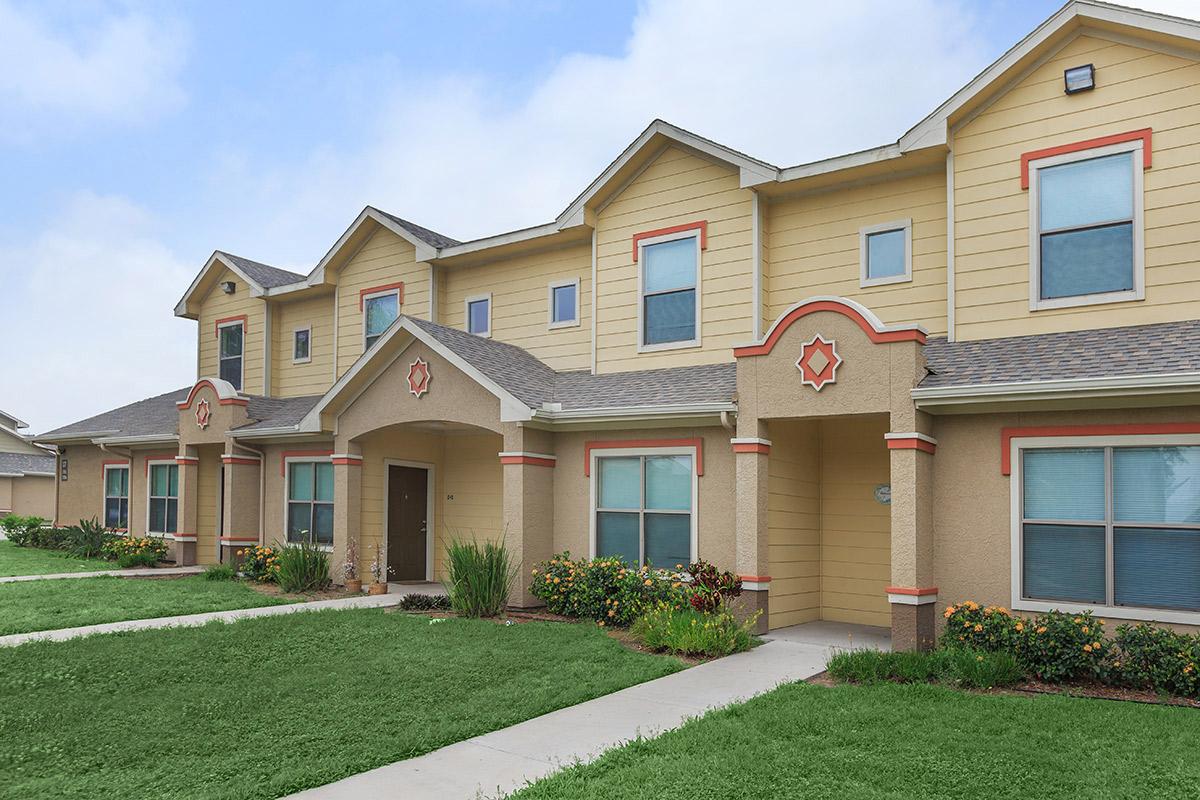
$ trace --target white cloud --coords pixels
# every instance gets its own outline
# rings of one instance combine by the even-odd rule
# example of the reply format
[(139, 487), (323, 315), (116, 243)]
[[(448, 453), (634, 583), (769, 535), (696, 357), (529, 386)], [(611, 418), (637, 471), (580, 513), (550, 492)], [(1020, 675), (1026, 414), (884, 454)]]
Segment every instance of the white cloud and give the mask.
[(176, 107), (185, 100), (177, 79), (186, 51), (186, 37), (178, 24), (154, 20), (141, 14), (128, 12), (91, 18), (75, 26), (76, 35), (67, 32), (64, 25), (53, 29), (48, 21), (35, 14), (31, 5), (20, 9), (6, 0), (0, 0), (0, 122), (0, 137), (19, 142), (51, 132), (77, 132), (96, 120), (121, 124), (136, 123)]
[(188, 385), (195, 377), (195, 323), (170, 318), (171, 310), (194, 273), (157, 240), (154, 219), (127, 199), (86, 193), (75, 195), (50, 226), (28, 245), (0, 250), (9, 295), (3, 304), (5, 381), (0, 384), (0, 407), (28, 421), (38, 433), (136, 400)]

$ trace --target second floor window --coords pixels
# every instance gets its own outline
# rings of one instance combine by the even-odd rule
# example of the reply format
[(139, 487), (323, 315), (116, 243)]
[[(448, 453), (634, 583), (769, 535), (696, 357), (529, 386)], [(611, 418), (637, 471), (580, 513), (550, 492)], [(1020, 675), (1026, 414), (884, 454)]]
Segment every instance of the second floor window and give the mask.
[(901, 220), (862, 228), (860, 232), (860, 286), (864, 288), (871, 286), (910, 281), (912, 277), (912, 245), (911, 220)]
[(482, 336), (491, 336), (491, 317), (490, 308), (491, 298), (490, 294), (466, 299), (466, 313), (467, 332)]
[(364, 349), (370, 349), (397, 318), (399, 314), (399, 294), (395, 290), (384, 293), (366, 296), (363, 301), (364, 325)]
[(333, 545), (333, 517), (334, 483), (332, 464), (328, 462), (288, 462), (287, 541), (292, 542), (308, 542), (314, 544)]
[(1141, 297), (1141, 144), (1135, 143), (1049, 158), (1030, 164), (1031, 224), (1034, 228), (1031, 257), (1031, 304), (1034, 309), (1133, 299)]
[(550, 319), (549, 323), (551, 328), (574, 326), (579, 323), (578, 306), (578, 279), (550, 284), (549, 293)]
[(311, 327), (296, 329), (293, 334), (293, 363), (307, 363), (311, 361)]
[(178, 499), (178, 465), (171, 463), (150, 464), (149, 473), (149, 486), (148, 501), (149, 505), (148, 522), (148, 531), (152, 533), (165, 534), (173, 534), (177, 532)]
[(241, 322), (224, 324), (219, 327), (219, 377), (233, 385), (239, 392), (243, 387), (244, 326)]
[(106, 527), (113, 529), (128, 529), (129, 475), (129, 468), (124, 466), (105, 466), (104, 471), (104, 484), (105, 488), (104, 507), (104, 523)]
[(679, 238), (660, 240), (647, 240), (640, 245), (641, 282), (640, 293), (641, 348), (656, 349), (662, 346), (678, 346), (698, 343), (699, 294), (697, 290), (700, 254), (699, 237), (693, 233)]

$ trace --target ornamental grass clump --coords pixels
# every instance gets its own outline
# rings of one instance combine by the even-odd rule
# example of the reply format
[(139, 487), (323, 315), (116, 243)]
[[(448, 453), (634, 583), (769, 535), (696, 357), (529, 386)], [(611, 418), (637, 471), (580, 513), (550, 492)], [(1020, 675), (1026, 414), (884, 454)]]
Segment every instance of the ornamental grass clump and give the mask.
[(634, 621), (631, 631), (648, 649), (680, 655), (707, 657), (719, 657), (749, 650), (754, 640), (753, 633), (760, 611), (741, 623), (728, 610), (700, 611), (690, 607), (682, 608), (661, 602)]
[(1004, 651), (991, 652), (959, 646), (950, 646), (927, 652), (913, 651), (888, 652), (868, 649), (838, 652), (829, 660), (827, 667), (830, 677), (841, 682), (869, 685), (888, 682), (899, 683), (939, 683), (971, 689), (989, 689), (1018, 683), (1025, 675), (1013, 654)]
[(486, 540), (482, 545), (472, 540), (454, 540), (446, 546), (447, 588), (452, 608), (459, 615), (472, 618), (497, 616), (504, 611), (512, 584), (516, 576), (516, 568), (511, 555), (504, 544)]
[(328, 587), (331, 582), (328, 554), (318, 546), (305, 541), (298, 543), (288, 544), (278, 548), (273, 566), (274, 578), (282, 591), (290, 593), (319, 591)]

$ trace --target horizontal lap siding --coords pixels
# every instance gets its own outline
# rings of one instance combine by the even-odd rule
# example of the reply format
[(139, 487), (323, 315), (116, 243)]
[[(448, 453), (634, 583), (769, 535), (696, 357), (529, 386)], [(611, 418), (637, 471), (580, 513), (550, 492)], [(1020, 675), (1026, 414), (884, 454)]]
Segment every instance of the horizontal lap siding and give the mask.
[[(934, 335), (946, 332), (946, 193), (944, 170), (877, 183), (770, 202), (767, 207), (766, 272), (767, 321), (772, 321), (798, 301), (816, 295), (834, 295), (854, 299), (874, 311), (886, 324), (919, 323)], [(860, 228), (907, 218), (913, 219), (913, 281), (860, 289)]]
[(196, 499), (197, 541), (196, 546), (197, 564), (210, 564), (218, 561), (217, 544), (219, 483), (221, 466), (220, 457), (222, 449), (220, 445), (203, 447), (199, 449), (200, 463), (196, 467), (183, 466), (180, 470), (193, 469), (198, 470), (196, 479), (197, 495)]
[(771, 422), (770, 435), (773, 444), (769, 459), (768, 498), (768, 553), (771, 577), (769, 626), (773, 628), (813, 621), (820, 617), (820, 574), (821, 566), (819, 422)]
[(359, 294), (361, 289), (401, 282), (405, 283), (401, 313), (421, 318), (429, 318), (430, 285), (428, 264), (415, 261), (415, 249), (412, 244), (388, 230), (379, 229), (365, 244), (339, 271), (337, 282), (337, 355), (339, 376), (349, 369), (364, 350), (362, 312), (359, 308)]
[[(231, 271), (225, 269), (214, 287), (201, 301), (198, 330), (199, 344), (198, 377), (219, 377), (219, 343), (215, 328), (216, 320), (247, 315), (247, 324), (244, 337), (243, 360), (243, 392), (247, 394), (264, 394), (265, 303), (261, 299), (251, 297), (249, 285)], [(220, 287), (225, 281), (233, 281), (236, 290), (231, 294), (225, 294)]]
[[(333, 359), (335, 348), (333, 321), (333, 295), (305, 300), (282, 303), (275, 308), (272, 357), (273, 371), (272, 392), (274, 396), (287, 397), (322, 394), (333, 384)], [(294, 330), (311, 326), (310, 347), (310, 363), (293, 363)]]
[[(609, 372), (719, 362), (732, 359), (731, 348), (750, 339), (753, 308), (751, 256), (752, 235), (750, 190), (740, 189), (737, 171), (674, 147), (666, 149), (597, 216), (597, 372)], [(638, 267), (631, 256), (635, 234), (703, 220), (707, 222), (707, 248), (701, 253), (701, 347), (642, 354), (637, 353)]]
[[(1200, 201), (1194, 187), (1200, 180), (1200, 64), (1192, 60), (1082, 35), (954, 134), (956, 225), (956, 318), (958, 339), (974, 339), (1170, 321), (1195, 318), (1200, 286), (1194, 279), (1197, 245), (1200, 240)], [(1146, 299), (1142, 301), (1031, 312), (1029, 308), (1029, 195), (1019, 186), (1021, 153), (1148, 127), (1153, 128), (1153, 167), (1144, 173)], [(1091, 62), (1096, 65), (1097, 89), (1068, 97), (1062, 90), (1063, 69)]]
[[(496, 260), (473, 266), (443, 269), (438, 322), (465, 330), (465, 302), (468, 297), (490, 293), (492, 297), (492, 338), (524, 348), (557, 370), (585, 370), (590, 368), (591, 348), (591, 252), (590, 242), (534, 254)], [(579, 280), (578, 307), (579, 326), (549, 329), (549, 283)]]

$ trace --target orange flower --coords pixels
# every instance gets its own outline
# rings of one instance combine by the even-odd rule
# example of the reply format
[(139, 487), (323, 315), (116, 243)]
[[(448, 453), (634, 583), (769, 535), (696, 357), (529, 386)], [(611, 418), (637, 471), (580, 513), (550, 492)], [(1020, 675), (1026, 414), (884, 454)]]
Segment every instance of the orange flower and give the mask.
[(646, 586), (651, 586), (654, 582), (650, 579), (646, 579), (644, 582), (645, 587)]
[(1045, 626), (1039, 626), (1036, 631), (1039, 634), (1045, 633), (1047, 629)]
[(1087, 634), (1089, 633), (1089, 629), (1088, 626), (1083, 626), (1082, 629), (1082, 633)]
[(1086, 644), (1082, 647), (1084, 651), (1089, 653), (1092, 652), (1093, 648), (1090, 644)]
[(1023, 623), (1019, 622), (1018, 621), (1015, 625), (1015, 630), (1018, 632), (1023, 632), (1024, 628)]
[(954, 608), (951, 606), (946, 609), (944, 613), (944, 617), (948, 619), (948, 618), (952, 616), (954, 612)]
[(1096, 651), (1101, 649), (1101, 643), (1097, 641), (1093, 643), (1093, 647)]
[(980, 624), (976, 624), (974, 627), (974, 632), (979, 633), (983, 631), (983, 626)]

